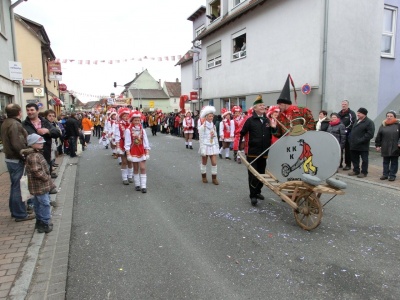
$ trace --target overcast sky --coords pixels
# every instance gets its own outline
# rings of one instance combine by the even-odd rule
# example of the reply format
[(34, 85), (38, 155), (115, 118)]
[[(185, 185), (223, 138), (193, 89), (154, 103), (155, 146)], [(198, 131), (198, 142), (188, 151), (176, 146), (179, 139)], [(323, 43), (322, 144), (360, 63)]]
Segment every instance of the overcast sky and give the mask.
[[(87, 0), (29, 0), (18, 5), (15, 9), (16, 13), (44, 26), (51, 43), (51, 48), (58, 59), (75, 59), (74, 63), (68, 62), (62, 64), (63, 76), (62, 83), (66, 84), (69, 90), (74, 90), (79, 98), (84, 102), (97, 99), (87, 95), (108, 95), (112, 92), (118, 93), (124, 88), (120, 87), (114, 89), (113, 82), (122, 85), (132, 80), (136, 74), (147, 68), (149, 72), (156, 80), (173, 81), (180, 77), (180, 67), (175, 65), (177, 61), (165, 61), (165, 56), (171, 56), (184, 55), (192, 45), (192, 22), (186, 19), (202, 5), (206, 6), (206, 0), (115, 0), (111, 1)], [(85, 60), (105, 60), (105, 63), (86, 65)], [(137, 59), (145, 56), (157, 58), (153, 60), (149, 59), (139, 62)], [(122, 60), (118, 63), (108, 64), (109, 60)], [(79, 65), (76, 60), (83, 60), (83, 64)], [(157, 57), (162, 57), (163, 61), (158, 61)]]

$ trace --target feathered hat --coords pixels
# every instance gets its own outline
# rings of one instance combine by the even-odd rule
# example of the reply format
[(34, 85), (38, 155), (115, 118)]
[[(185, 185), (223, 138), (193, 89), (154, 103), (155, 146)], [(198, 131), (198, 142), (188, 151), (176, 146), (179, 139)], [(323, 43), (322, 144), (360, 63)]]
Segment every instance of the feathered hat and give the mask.
[(200, 113), (200, 117), (203, 118), (204, 118), (209, 114), (215, 114), (216, 110), (215, 107), (211, 106), (206, 106), (204, 107), (203, 107)]
[(226, 108), (222, 108), (221, 111), (221, 115), (223, 119), (227, 114), (231, 114), (231, 111), (228, 111)]
[(253, 103), (253, 106), (255, 106), (255, 105), (263, 103), (262, 96), (260, 95), (258, 95), (256, 99)]

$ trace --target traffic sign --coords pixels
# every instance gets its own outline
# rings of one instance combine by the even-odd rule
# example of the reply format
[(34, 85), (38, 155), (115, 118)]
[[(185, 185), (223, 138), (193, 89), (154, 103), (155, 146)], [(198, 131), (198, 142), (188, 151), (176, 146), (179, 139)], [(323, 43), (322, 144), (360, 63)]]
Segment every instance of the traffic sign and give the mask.
[(43, 107), (43, 103), (39, 102), (40, 103), (37, 103), (38, 108), (42, 108)]
[(310, 94), (311, 90), (311, 86), (307, 83), (305, 84), (301, 87), (301, 92), (305, 95), (306, 95)]

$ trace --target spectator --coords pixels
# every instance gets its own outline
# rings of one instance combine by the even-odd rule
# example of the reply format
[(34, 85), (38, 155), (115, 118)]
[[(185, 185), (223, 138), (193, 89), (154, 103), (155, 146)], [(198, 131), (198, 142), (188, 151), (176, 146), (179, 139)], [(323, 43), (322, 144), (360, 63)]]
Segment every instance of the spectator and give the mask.
[(71, 113), (71, 115), (68, 119), (65, 124), (65, 129), (66, 135), (65, 133), (65, 138), (68, 139), (70, 157), (76, 157), (77, 145), (77, 140), (79, 136), (79, 124), (75, 113)]
[(90, 139), (92, 132), (93, 128), (94, 130), (93, 124), (89, 119), (87, 116), (87, 114), (84, 114), (82, 120), (82, 130), (84, 137), (84, 144), (82, 144), (82, 150), (90, 143)]
[(327, 117), (327, 111), (323, 110), (322, 109), (319, 113), (319, 119), (316, 124), (316, 131), (327, 131), (329, 125), (329, 121), (330, 121)]
[[(358, 119), (353, 126), (351, 130), (350, 141), (350, 146), (351, 156), (353, 167), (353, 171), (348, 174), (350, 176), (356, 176), (359, 178), (363, 178), (367, 176), (368, 172), (368, 164), (369, 148), (370, 140), (374, 137), (375, 128), (374, 123), (367, 116), (368, 112), (366, 108), (361, 107), (357, 112), (357, 117)], [(360, 156), (362, 161), (361, 168), (361, 174), (360, 171)]]
[[(52, 146), (52, 138), (58, 138), (61, 136), (61, 132), (48, 121), (45, 117), (39, 116), (39, 109), (36, 103), (28, 103), (26, 106), (27, 116), (23, 123), (24, 127), (29, 134), (35, 133), (43, 137), (46, 141), (43, 147), (43, 154), (49, 166), (50, 173), (52, 174), (52, 178), (56, 178), (58, 176), (52, 172), (51, 156)], [(52, 194), (57, 193), (56, 189), (51, 191)]]
[[(60, 134), (60, 139), (62, 136), (62, 132), (57, 122), (56, 121), (56, 114), (54, 110), (46, 110), (45, 113), (45, 117), (49, 122), (52, 125), (59, 130)], [(55, 162), (57, 151), (58, 144), (60, 144), (59, 138), (54, 138), (52, 139), (51, 158), (51, 169), (58, 166)], [(51, 173), (52, 178), (56, 178), (58, 176), (54, 173)]]
[(379, 179), (384, 180), (394, 181), (398, 170), (398, 163), (400, 151), (399, 149), (400, 145), (399, 122), (396, 118), (396, 114), (393, 110), (386, 113), (386, 119), (382, 123), (378, 131), (377, 135), (375, 139), (376, 150), (380, 152), (383, 159), (383, 174)]
[(23, 154), (26, 160), (26, 168), (28, 179), (28, 188), (31, 195), (33, 195), (33, 201), (36, 218), (36, 225), (35, 227), (39, 233), (48, 233), (52, 231), (53, 227), (51, 220), (50, 199), (49, 192), (56, 187), (55, 186), (51, 179), (50, 172), (46, 161), (41, 151), (41, 150), (46, 142), (44, 138), (37, 134), (33, 133), (28, 136), (27, 143), (30, 148), (21, 150), (21, 154)]
[(11, 183), (9, 202), (9, 208), (11, 213), (11, 217), (15, 219), (16, 222), (30, 220), (35, 217), (28, 215), (25, 204), (22, 200), (20, 184), (24, 169), (24, 159), (20, 152), (23, 149), (27, 148), (27, 133), (21, 123), (22, 115), (22, 111), (19, 105), (13, 103), (7, 105), (5, 109), (7, 116), (2, 125), (1, 130), (1, 136), (3, 143), (3, 150), (5, 154), (5, 160), (9, 174)]
[[(341, 161), (339, 168), (343, 167), (343, 171), (344, 170), (350, 170), (351, 168), (351, 153), (350, 148), (349, 139), (353, 125), (357, 120), (356, 113), (349, 108), (349, 101), (344, 99), (341, 103), (342, 109), (338, 114), (339, 117), (341, 121), (345, 126), (346, 130), (346, 143), (344, 149), (342, 149), (341, 158), (342, 156)], [(344, 164), (345, 162), (344, 168), (343, 165), (343, 157), (344, 159)]]

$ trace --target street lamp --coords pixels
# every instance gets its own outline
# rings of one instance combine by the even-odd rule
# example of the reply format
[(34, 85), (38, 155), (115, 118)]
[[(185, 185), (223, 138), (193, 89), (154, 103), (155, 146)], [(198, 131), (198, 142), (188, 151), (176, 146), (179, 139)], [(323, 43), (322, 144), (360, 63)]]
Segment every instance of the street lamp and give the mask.
[(133, 83), (134, 90), (135, 89), (136, 89), (138, 93), (138, 108), (139, 110), (142, 109), (141, 100), (140, 90), (137, 85), (137, 83)]

